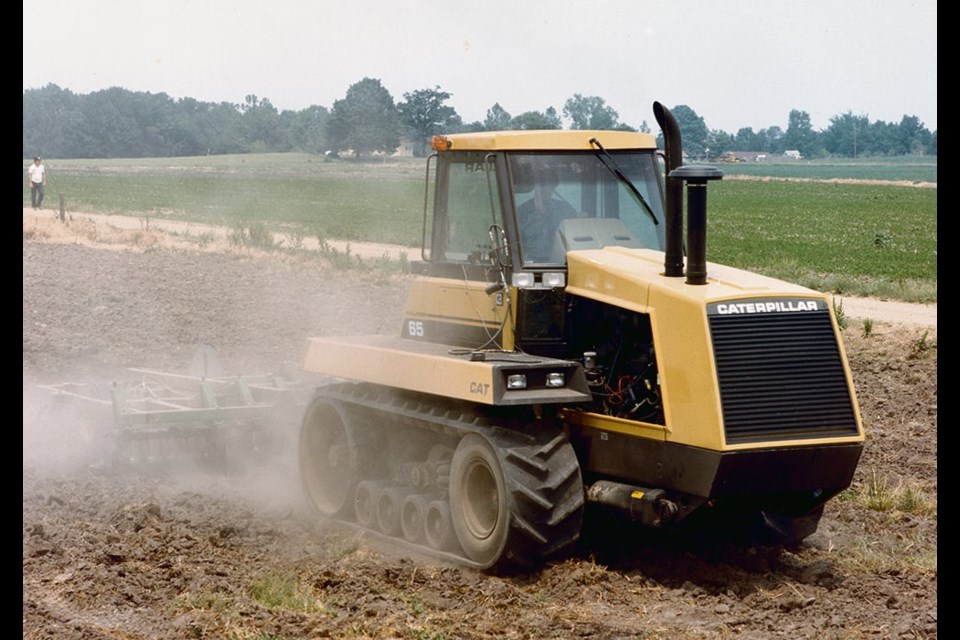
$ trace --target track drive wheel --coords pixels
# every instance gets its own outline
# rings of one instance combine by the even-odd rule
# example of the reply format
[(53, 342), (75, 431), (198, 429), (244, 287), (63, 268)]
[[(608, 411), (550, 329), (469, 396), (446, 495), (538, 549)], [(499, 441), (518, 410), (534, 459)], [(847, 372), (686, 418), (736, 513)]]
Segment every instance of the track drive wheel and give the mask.
[(351, 426), (342, 407), (334, 401), (323, 399), (315, 399), (308, 408), (302, 423), (299, 448), (299, 463), (301, 476), (306, 493), (314, 507), (323, 515), (337, 515), (342, 513), (348, 505), (353, 506), (356, 488), (360, 481), (360, 455), (355, 431)]
[(566, 547), (579, 537), (584, 505), (582, 482), (576, 456), (565, 435), (551, 425), (543, 424), (526, 434), (509, 434), (486, 437), (475, 433), (463, 437), (455, 450), (450, 469), (450, 516), (456, 536), (466, 556), (485, 569), (504, 569), (518, 565), (530, 565)]

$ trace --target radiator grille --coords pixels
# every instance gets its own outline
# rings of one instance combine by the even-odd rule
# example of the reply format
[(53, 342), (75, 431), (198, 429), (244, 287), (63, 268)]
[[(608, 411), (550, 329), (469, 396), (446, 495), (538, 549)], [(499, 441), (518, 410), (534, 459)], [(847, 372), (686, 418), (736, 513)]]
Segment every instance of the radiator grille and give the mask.
[[(711, 305), (708, 311), (727, 443), (738, 443), (777, 439), (798, 439), (849, 436), (858, 434), (853, 398), (846, 379), (840, 350), (826, 305), (817, 301), (816, 310), (726, 314), (717, 312), (717, 306), (728, 310), (731, 304)], [(790, 308), (790, 301), (775, 301), (769, 308)], [(750, 310), (758, 307), (758, 301), (750, 300)]]

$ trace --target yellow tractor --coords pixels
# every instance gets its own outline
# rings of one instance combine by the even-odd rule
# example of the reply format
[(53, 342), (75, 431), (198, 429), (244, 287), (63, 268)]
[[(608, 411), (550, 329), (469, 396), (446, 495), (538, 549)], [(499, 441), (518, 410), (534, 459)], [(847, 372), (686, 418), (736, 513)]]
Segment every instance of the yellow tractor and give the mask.
[(308, 405), (300, 428), (299, 463), (306, 494), (320, 513), (485, 571), (535, 564), (571, 547), (595, 507), (649, 527), (669, 530), (689, 523), (697, 513), (727, 514), (729, 522), (756, 522), (778, 542), (796, 543), (816, 531), (825, 503), (850, 485), (865, 439), (851, 375), (830, 298), (818, 291), (706, 261), (706, 188), (723, 173), (710, 166), (682, 165), (680, 129), (668, 109), (656, 102), (653, 109), (664, 136), (663, 154), (651, 134), (617, 131), (506, 131), (437, 136), (427, 163), (422, 260), (417, 261), (400, 331), (397, 335), (310, 339), (304, 369), (327, 378)]

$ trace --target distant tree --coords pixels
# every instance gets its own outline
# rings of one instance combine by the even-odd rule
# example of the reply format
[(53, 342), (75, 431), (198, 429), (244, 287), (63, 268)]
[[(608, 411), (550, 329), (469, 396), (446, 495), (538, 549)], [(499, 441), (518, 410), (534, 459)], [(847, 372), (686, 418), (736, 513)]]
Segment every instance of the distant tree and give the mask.
[(214, 139), (212, 135), (216, 128), (212, 125), (214, 104), (200, 102), (192, 98), (181, 98), (172, 104), (173, 114), (165, 137), (169, 146), (170, 156), (191, 156), (202, 155), (208, 152)]
[(550, 128), (561, 129), (563, 128), (562, 121), (560, 117), (555, 108), (551, 106), (546, 109), (543, 114), (547, 123), (555, 126), (551, 126)]
[(849, 112), (832, 117), (829, 125), (823, 133), (824, 147), (827, 152), (833, 155), (847, 157), (857, 157), (864, 154), (864, 150), (869, 139), (869, 118), (865, 116), (856, 116)]
[(326, 139), (326, 128), (329, 112), (325, 107), (313, 105), (297, 112), (289, 111), (284, 111), (280, 114), (282, 126), (289, 137), (291, 148), (304, 152), (320, 154), (327, 150)]
[(821, 155), (822, 145), (818, 135), (813, 129), (810, 116), (807, 112), (794, 109), (790, 111), (788, 118), (788, 126), (783, 138), (783, 144), (785, 148), (798, 150), (804, 158), (816, 157)]
[(757, 134), (761, 147), (756, 150), (764, 151), (771, 154), (779, 154), (783, 152), (784, 148), (782, 142), (784, 131), (778, 126), (774, 125), (760, 130)]
[(908, 116), (904, 115), (897, 128), (896, 153), (905, 155), (910, 154), (923, 154), (929, 143), (929, 133), (916, 116)]
[(138, 122), (133, 108), (132, 93), (123, 89), (116, 87), (90, 93), (81, 103), (81, 107), (88, 136), (87, 145), (90, 157), (142, 157), (150, 154), (142, 138), (143, 131)]
[(242, 116), (237, 105), (225, 101), (217, 104), (211, 104), (203, 116), (202, 124), (207, 142), (206, 153), (211, 154), (243, 153), (248, 151), (242, 125)]
[(462, 133), (475, 132), (485, 131), (486, 129), (483, 122), (479, 121), (476, 121), (468, 123), (463, 123), (458, 127), (456, 132)]
[(357, 157), (379, 151), (390, 154), (396, 151), (400, 142), (400, 120), (394, 100), (378, 79), (365, 78), (348, 88), (345, 98), (335, 101), (328, 122), (327, 139), (332, 150), (337, 151), (350, 150)]
[(689, 156), (698, 156), (703, 155), (707, 142), (709, 131), (703, 118), (698, 115), (692, 108), (686, 105), (678, 105), (671, 110), (681, 133), (683, 149)]
[(82, 101), (81, 97), (54, 84), (49, 84), (40, 89), (32, 89), (23, 91), (23, 158), (30, 158), (37, 155), (52, 157), (90, 157), (83, 155), (86, 138), (84, 116), (80, 107)]
[(240, 107), (242, 115), (241, 126), (246, 149), (251, 152), (284, 151), (289, 150), (289, 140), (284, 134), (278, 111), (267, 98), (260, 99), (255, 95), (246, 95), (244, 102)]
[(196, 136), (196, 125), (191, 126), (186, 123), (182, 115), (183, 105), (166, 94), (135, 93), (134, 101), (138, 124), (143, 130), (143, 136), (146, 153), (152, 156), (185, 156), (194, 155), (202, 149), (201, 142)]
[(423, 89), (404, 94), (404, 101), (397, 104), (397, 109), (402, 123), (409, 128), (414, 139), (414, 155), (421, 158), (427, 154), (432, 136), (458, 128), (462, 125), (462, 120), (453, 108), (444, 103), (451, 98), (451, 94), (442, 90), (437, 86), (433, 89)]
[(756, 134), (751, 127), (745, 127), (738, 130), (734, 138), (734, 145), (733, 149), (737, 151), (762, 151), (761, 144)]
[(511, 129), (526, 130), (562, 129), (562, 122), (554, 107), (549, 107), (543, 112), (531, 111), (525, 112), (515, 117), (511, 121), (510, 125)]
[(729, 134), (721, 130), (710, 130), (705, 147), (709, 150), (708, 158), (716, 158), (728, 151), (734, 149), (734, 138)]
[(606, 105), (604, 99), (596, 96), (585, 96), (577, 93), (567, 100), (563, 108), (563, 116), (572, 121), (571, 129), (580, 130), (603, 129), (608, 130), (617, 129), (619, 125), (619, 115), (616, 110)]
[(486, 113), (486, 117), (483, 123), (484, 130), (491, 131), (497, 131), (510, 129), (512, 117), (499, 103), (495, 103)]
[(900, 134), (900, 127), (895, 123), (890, 123), (882, 121), (877, 121), (869, 125), (869, 148), (864, 149), (861, 154), (866, 153), (870, 155), (896, 155), (901, 153), (900, 148), (901, 141)]

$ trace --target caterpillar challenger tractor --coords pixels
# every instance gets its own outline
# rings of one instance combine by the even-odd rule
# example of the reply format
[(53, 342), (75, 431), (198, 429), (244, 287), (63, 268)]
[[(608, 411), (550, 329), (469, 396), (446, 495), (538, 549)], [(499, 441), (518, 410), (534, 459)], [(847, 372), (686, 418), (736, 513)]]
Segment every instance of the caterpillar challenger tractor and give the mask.
[(816, 530), (826, 502), (850, 485), (865, 439), (848, 363), (829, 297), (813, 290), (706, 261), (706, 188), (723, 174), (709, 166), (683, 165), (679, 127), (669, 110), (655, 102), (653, 110), (665, 137), (663, 154), (650, 134), (615, 131), (506, 131), (437, 136), (427, 163), (423, 245), (398, 335), (311, 338), (303, 367), (327, 379), (307, 406), (300, 432), (299, 461), (305, 493), (319, 512), (485, 571), (534, 564), (565, 550), (579, 538), (586, 517), (597, 509), (649, 527), (669, 530), (696, 522), (698, 514), (726, 514), (719, 522), (756, 522), (777, 541), (798, 542)]

